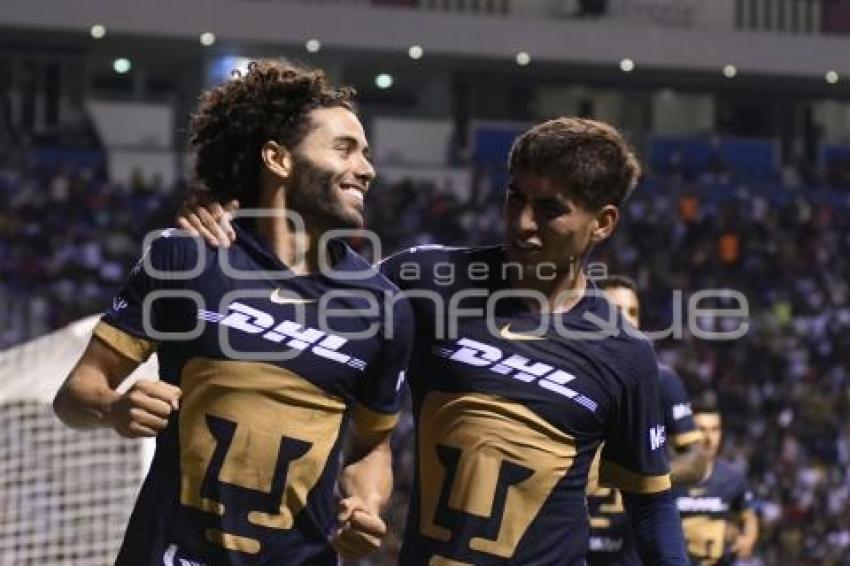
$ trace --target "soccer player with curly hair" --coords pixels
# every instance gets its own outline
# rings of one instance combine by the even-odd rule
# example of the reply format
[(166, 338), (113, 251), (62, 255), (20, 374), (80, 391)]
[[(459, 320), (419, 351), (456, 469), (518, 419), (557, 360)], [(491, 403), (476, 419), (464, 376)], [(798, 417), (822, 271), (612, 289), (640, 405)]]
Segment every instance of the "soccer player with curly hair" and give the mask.
[[(336, 564), (339, 556), (356, 557), (376, 549), (386, 529), (379, 512), (388, 498), (392, 482), (388, 439), (399, 409), (399, 392), (412, 344), (412, 313), (405, 299), (394, 301), (394, 319), (385, 323), (384, 300), (400, 291), (339, 239), (325, 239), (327, 230), (362, 228), (364, 197), (374, 176), (364, 130), (353, 108), (353, 90), (331, 88), (322, 72), (275, 61), (261, 61), (203, 96), (189, 128), (197, 181), (216, 201), (236, 200), (259, 213), (241, 215), (228, 230), (235, 243), (221, 250), (179, 231), (169, 230), (154, 238), (54, 400), (55, 411), (65, 423), (76, 428), (111, 427), (125, 437), (156, 437), (158, 447), (126, 532), (118, 565)], [(153, 352), (158, 354), (161, 381), (137, 381), (124, 393), (117, 386)], [(203, 210), (193, 216), (204, 236), (225, 235)]]
[(584, 565), (589, 531), (585, 492), (594, 455), (602, 445), (599, 482), (620, 489), (632, 525), (637, 552), (646, 565), (685, 565), (687, 561), (682, 530), (671, 491), (659, 390), (658, 364), (651, 343), (634, 329), (585, 274), (583, 267), (595, 245), (609, 238), (618, 224), (623, 203), (637, 184), (641, 166), (619, 132), (607, 123), (577, 118), (557, 118), (532, 127), (515, 141), (508, 160), (510, 177), (504, 204), (504, 244), (477, 248), (418, 247), (393, 255), (380, 265), (381, 271), (410, 296), (418, 331), (408, 374), (416, 426), (415, 477), (400, 563), (404, 565)]

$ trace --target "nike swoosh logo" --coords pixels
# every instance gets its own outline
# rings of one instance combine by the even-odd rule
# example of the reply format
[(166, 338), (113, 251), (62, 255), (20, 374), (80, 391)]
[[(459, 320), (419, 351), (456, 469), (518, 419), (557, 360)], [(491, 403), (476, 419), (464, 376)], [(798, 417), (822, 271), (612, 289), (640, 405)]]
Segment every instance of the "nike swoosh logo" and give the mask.
[(510, 331), (510, 324), (506, 324), (500, 331), (500, 336), (505, 339), (513, 341), (528, 341), (543, 340), (547, 339), (543, 336), (540, 336), (528, 334), (516, 333)]
[(283, 294), (279, 288), (272, 292), (270, 298), (271, 302), (282, 305), (291, 304), (309, 304), (318, 302), (314, 299), (303, 299), (293, 295)]

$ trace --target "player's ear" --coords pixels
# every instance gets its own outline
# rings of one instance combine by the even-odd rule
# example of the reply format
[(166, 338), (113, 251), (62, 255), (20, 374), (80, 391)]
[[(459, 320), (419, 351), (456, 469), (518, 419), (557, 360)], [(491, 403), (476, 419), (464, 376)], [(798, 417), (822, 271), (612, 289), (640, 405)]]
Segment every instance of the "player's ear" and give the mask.
[(292, 173), (293, 165), (293, 159), (291, 151), (284, 146), (274, 141), (269, 140), (264, 143), (261, 149), (261, 156), (265, 167), (268, 171), (284, 180), (288, 179)]
[(595, 213), (593, 224), (591, 227), (591, 238), (594, 244), (600, 242), (608, 238), (613, 232), (619, 220), (619, 211), (616, 206), (608, 204), (602, 207), (599, 211)]

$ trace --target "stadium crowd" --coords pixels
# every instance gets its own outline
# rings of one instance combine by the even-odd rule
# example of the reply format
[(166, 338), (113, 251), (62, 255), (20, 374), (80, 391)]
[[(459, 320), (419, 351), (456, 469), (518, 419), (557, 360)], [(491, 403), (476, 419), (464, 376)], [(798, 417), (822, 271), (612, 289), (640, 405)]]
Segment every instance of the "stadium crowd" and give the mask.
[[(742, 339), (722, 341), (697, 340), (686, 328), (681, 339), (667, 338), (656, 341), (660, 358), (677, 369), (694, 395), (716, 395), (726, 419), (725, 455), (746, 470), (757, 495), (763, 532), (753, 564), (850, 564), (850, 429), (843, 418), (850, 407), (850, 200), (825, 190), (743, 186), (730, 179), (720, 186), (715, 180), (648, 177), (627, 205), (631, 209), (617, 235), (594, 255), (610, 272), (631, 275), (640, 287), (647, 330), (669, 328), (677, 302), (686, 304), (690, 294), (703, 289), (734, 289), (746, 295), (749, 330)], [(11, 322), (3, 325), (0, 348), (5, 348), (103, 309), (137, 259), (145, 233), (170, 224), (184, 191), (136, 180), (127, 186), (110, 183), (100, 170), (70, 167), (51, 168), (21, 161), (0, 163), (0, 196), (7, 204), (0, 212), (0, 313)], [(426, 183), (410, 181), (393, 186), (378, 186), (369, 195), (370, 226), (380, 234), (385, 252), (420, 244), (486, 244), (499, 242), (500, 191), (475, 191), (470, 203)], [(412, 421), (401, 420), (396, 437), (396, 491), (388, 517), (394, 533), (377, 563), (393, 564), (413, 474)], [(730, 329), (741, 323), (740, 318), (707, 315), (699, 319), (700, 328)], [(713, 306), (730, 308), (723, 301)]]
[(183, 192), (145, 182), (140, 177), (126, 186), (109, 182), (102, 172), (92, 168), (66, 166), (53, 168), (18, 160), (0, 164), (0, 198), (7, 203), (0, 211), (0, 313), (8, 322), (0, 331), (0, 348), (4, 348), (64, 326), (80, 318), (103, 310), (105, 303), (124, 279), (139, 255), (145, 234), (151, 229), (168, 225), (175, 209), (174, 199)]

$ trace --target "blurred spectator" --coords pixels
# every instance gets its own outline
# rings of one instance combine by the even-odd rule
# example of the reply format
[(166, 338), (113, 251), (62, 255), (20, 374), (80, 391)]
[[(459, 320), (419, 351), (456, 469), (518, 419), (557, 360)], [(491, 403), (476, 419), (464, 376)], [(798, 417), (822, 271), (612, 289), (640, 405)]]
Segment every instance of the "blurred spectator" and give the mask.
[(95, 171), (62, 167), (52, 170), (21, 164), (16, 168), (0, 168), (0, 194), (6, 195), (7, 206), (0, 213), (0, 315), (15, 322), (4, 327), (0, 336), (0, 347), (6, 347), (46, 332), (103, 309), (139, 256), (144, 235), (154, 227), (163, 228), (168, 225), (175, 206), (170, 197), (159, 188), (139, 183), (130, 188), (113, 185)]

